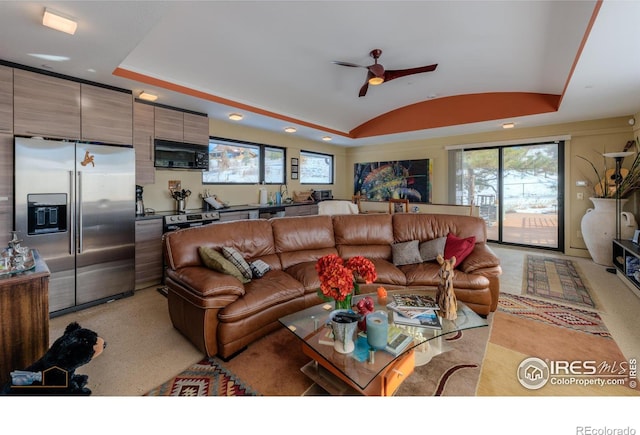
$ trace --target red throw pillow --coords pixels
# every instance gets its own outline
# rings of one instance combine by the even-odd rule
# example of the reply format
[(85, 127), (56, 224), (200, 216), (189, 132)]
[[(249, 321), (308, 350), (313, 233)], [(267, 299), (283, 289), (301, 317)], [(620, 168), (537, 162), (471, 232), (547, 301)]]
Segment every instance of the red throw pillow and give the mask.
[(445, 245), (444, 256), (447, 260), (454, 256), (456, 257), (456, 267), (471, 253), (475, 245), (475, 235), (467, 238), (460, 238), (449, 232)]

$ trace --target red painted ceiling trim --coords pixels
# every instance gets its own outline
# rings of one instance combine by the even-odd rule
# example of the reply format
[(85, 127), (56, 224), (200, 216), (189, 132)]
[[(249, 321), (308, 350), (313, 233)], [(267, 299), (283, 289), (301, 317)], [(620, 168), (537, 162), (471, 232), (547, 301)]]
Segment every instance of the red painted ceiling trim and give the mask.
[(516, 92), (506, 92), (504, 93), (493, 93), (471, 94), (440, 98), (421, 102), (393, 110), (370, 120), (353, 129), (350, 133), (351, 138), (361, 138), (456, 125), (502, 119), (557, 111), (560, 95)]

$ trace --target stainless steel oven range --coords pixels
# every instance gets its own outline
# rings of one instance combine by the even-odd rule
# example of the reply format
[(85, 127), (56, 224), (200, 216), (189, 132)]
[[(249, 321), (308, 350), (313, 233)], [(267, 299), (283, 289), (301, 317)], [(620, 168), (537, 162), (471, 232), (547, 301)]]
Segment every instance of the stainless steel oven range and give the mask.
[(189, 212), (182, 214), (169, 215), (164, 217), (163, 222), (163, 231), (164, 233), (180, 229), (200, 226), (212, 223), (218, 221), (220, 218), (219, 212), (215, 211), (208, 211), (206, 212), (197, 212), (193, 213)]

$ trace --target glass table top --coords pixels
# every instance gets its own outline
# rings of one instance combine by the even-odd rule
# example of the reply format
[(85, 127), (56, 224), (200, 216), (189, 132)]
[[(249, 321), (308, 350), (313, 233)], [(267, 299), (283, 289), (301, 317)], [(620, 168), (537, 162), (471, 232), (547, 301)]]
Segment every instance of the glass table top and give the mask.
[(488, 326), (488, 321), (478, 315), (463, 303), (458, 301), (457, 319), (449, 320), (439, 317), (443, 328), (439, 329), (424, 327), (394, 324), (392, 311), (386, 305), (392, 301), (392, 294), (426, 294), (435, 297), (435, 290), (407, 290), (389, 291), (386, 299), (380, 301), (375, 294), (361, 295), (354, 297), (353, 304), (365, 296), (370, 296), (375, 304), (374, 311), (386, 311), (391, 328), (395, 326), (412, 337), (412, 341), (399, 355), (395, 356), (384, 350), (371, 350), (367, 342), (366, 333), (357, 333), (355, 350), (347, 355), (335, 351), (332, 344), (331, 329), (328, 324), (330, 312), (335, 308), (332, 302), (326, 302), (278, 319), (284, 325), (322, 358), (327, 363), (340, 372), (361, 388), (365, 388), (390, 364), (407, 352), (432, 340), (462, 330)]

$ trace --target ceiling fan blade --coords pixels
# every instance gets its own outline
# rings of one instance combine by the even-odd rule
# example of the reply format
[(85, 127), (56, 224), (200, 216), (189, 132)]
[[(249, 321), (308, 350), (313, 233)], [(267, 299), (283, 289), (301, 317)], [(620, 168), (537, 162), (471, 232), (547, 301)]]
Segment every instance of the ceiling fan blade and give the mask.
[(421, 73), (434, 71), (437, 68), (438, 64), (431, 65), (420, 67), (406, 69), (400, 70), (386, 70), (384, 76), (385, 82), (401, 77)]
[(348, 62), (336, 61), (332, 61), (333, 64), (350, 67), (355, 67), (366, 68), (368, 67), (364, 66)]
[(359, 92), (359, 97), (361, 97), (365, 96), (368, 90), (369, 84), (369, 80), (374, 77), (376, 76), (370, 72), (372, 71), (368, 71), (366, 79), (364, 84), (361, 88)]

